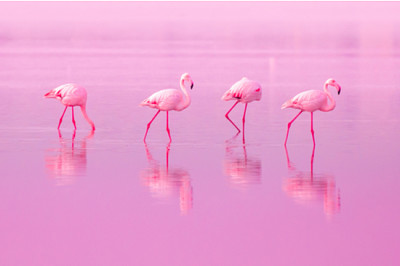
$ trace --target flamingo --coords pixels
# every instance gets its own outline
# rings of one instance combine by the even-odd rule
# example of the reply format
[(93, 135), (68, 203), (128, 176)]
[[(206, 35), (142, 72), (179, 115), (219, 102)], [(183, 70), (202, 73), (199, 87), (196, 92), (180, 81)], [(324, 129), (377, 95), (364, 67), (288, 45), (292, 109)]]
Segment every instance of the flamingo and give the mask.
[(58, 128), (59, 129), (62, 122), (63, 117), (68, 107), (72, 107), (72, 121), (74, 125), (76, 131), (76, 125), (74, 117), (74, 106), (80, 106), (82, 113), (84, 117), (88, 122), (91, 126), (93, 131), (95, 130), (95, 126), (91, 119), (87, 116), (86, 109), (87, 93), (85, 88), (81, 86), (74, 84), (65, 84), (60, 86), (53, 89), (44, 95), (44, 97), (49, 98), (55, 98), (61, 101), (61, 103), (65, 105), (65, 108), (59, 121)]
[(185, 87), (185, 82), (190, 83), (190, 89), (192, 89), (194, 85), (193, 81), (188, 73), (183, 73), (180, 79), (180, 85), (182, 92), (178, 90), (174, 89), (167, 89), (161, 90), (153, 94), (149, 97), (141, 102), (139, 106), (148, 106), (152, 108), (158, 109), (158, 110), (154, 117), (150, 121), (147, 125), (146, 133), (145, 133), (143, 141), (146, 142), (146, 138), (151, 124), (160, 112), (161, 111), (166, 111), (166, 128), (169, 138), (170, 142), (172, 141), (168, 124), (168, 112), (172, 110), (181, 111), (188, 107), (191, 103), (191, 99)]
[(240, 130), (233, 121), (229, 118), (229, 114), (236, 105), (240, 102), (245, 103), (245, 107), (243, 116), (242, 120), (243, 124), (243, 130), (244, 132), (245, 118), (247, 108), (247, 104), (255, 100), (258, 101), (260, 100), (262, 95), (261, 86), (258, 82), (250, 80), (244, 76), (242, 79), (232, 85), (232, 87), (227, 91), (226, 91), (222, 97), (222, 100), (228, 101), (229, 100), (237, 100), (234, 104), (225, 115), (225, 116), (233, 125), (240, 133)]
[[(333, 79), (329, 79), (324, 83), (323, 91), (317, 90), (310, 90), (302, 92), (298, 94), (286, 102), (282, 105), (281, 109), (290, 108), (299, 109), (300, 111), (288, 124), (286, 137), (284, 145), (286, 146), (290, 128), (295, 119), (299, 116), (302, 112), (307, 111), (311, 113), (311, 132), (314, 146), (315, 146), (315, 142), (313, 126), (313, 112), (318, 110), (326, 112), (331, 111), (335, 108), (336, 104), (335, 100), (328, 90), (328, 86), (334, 86), (337, 90), (339, 95), (341, 91), (340, 85)], [(327, 102), (329, 98), (330, 103)]]

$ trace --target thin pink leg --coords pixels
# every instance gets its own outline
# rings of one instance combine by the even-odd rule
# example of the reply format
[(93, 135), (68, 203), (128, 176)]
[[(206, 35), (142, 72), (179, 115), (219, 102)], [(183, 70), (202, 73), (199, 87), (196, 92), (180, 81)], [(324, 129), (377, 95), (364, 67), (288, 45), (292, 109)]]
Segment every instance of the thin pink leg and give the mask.
[(161, 110), (158, 110), (158, 111), (155, 115), (147, 125), (147, 127), (145, 135), (143, 141), (145, 142), (147, 134), (151, 124), (159, 113), (160, 113)]
[(171, 143), (172, 140), (170, 134), (170, 130), (168, 124), (168, 111), (166, 111), (166, 128), (170, 141), (169, 143)]
[(315, 140), (314, 136), (313, 121), (313, 112), (311, 112), (311, 132), (313, 140), (313, 144), (315, 148)]
[(315, 144), (313, 147), (311, 158), (311, 181), (313, 178), (313, 164), (314, 158), (315, 148)]
[(72, 121), (74, 125), (75, 131), (76, 129), (76, 125), (74, 117), (74, 108), (72, 105), (71, 109), (72, 107)]
[(301, 110), (294, 118), (294, 119), (289, 122), (288, 125), (286, 137), (284, 145), (285, 145), (286, 148), (286, 146), (288, 137), (289, 133), (289, 132), (291, 125), (303, 111)]
[(239, 102), (238, 100), (225, 115), (225, 116), (234, 126), (238, 131), (239, 133), (240, 131), (240, 130), (229, 117), (228, 115), (232, 110)]
[(243, 128), (243, 145), (245, 142), (245, 117), (248, 103), (245, 104), (244, 112), (242, 120), (243, 126), (242, 124)]
[(287, 160), (287, 165), (289, 170), (293, 168), (291, 164), (288, 151), (286, 146), (285, 144), (285, 149)]
[(59, 121), (58, 129), (59, 129), (62, 122), (63, 117), (68, 107), (69, 106), (66, 106)]

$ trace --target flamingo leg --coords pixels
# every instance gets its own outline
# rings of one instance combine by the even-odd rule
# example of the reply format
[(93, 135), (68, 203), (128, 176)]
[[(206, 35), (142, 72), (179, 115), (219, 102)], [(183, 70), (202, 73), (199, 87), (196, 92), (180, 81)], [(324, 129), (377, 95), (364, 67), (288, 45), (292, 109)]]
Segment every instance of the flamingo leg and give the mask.
[(245, 142), (245, 117), (248, 103), (245, 104), (244, 112), (242, 120), (243, 126), (243, 145)]
[(314, 149), (315, 147), (315, 140), (314, 136), (313, 121), (313, 112), (311, 112), (311, 134), (312, 134)]
[(313, 179), (313, 166), (314, 158), (315, 148), (315, 144), (312, 151), (311, 160), (311, 182)]
[(145, 135), (143, 141), (145, 142), (147, 135), (149, 129), (151, 124), (159, 113), (160, 113), (161, 110), (158, 110), (158, 111), (155, 115), (147, 125), (147, 127)]
[(170, 140), (170, 144), (172, 140), (170, 134), (170, 130), (168, 124), (169, 124), (168, 121), (169, 120), (168, 117), (168, 111), (166, 111), (166, 130), (168, 134)]
[(62, 120), (66, 111), (68, 107), (69, 106), (66, 106), (59, 121), (59, 124), (57, 129), (59, 129), (62, 122)]
[(76, 129), (76, 125), (74, 117), (74, 108), (72, 105), (71, 109), (72, 107), (72, 121), (74, 125), (75, 131)]
[(285, 142), (284, 144), (286, 148), (286, 146), (288, 137), (289, 133), (289, 132), (291, 125), (303, 111), (302, 109), (294, 118), (294, 119), (291, 120), (288, 124), (287, 132)]
[(240, 130), (229, 117), (228, 115), (232, 110), (239, 102), (240, 101), (236, 101), (236, 102), (229, 110), (225, 115), (225, 116), (233, 125), (238, 131), (239, 133), (240, 131)]

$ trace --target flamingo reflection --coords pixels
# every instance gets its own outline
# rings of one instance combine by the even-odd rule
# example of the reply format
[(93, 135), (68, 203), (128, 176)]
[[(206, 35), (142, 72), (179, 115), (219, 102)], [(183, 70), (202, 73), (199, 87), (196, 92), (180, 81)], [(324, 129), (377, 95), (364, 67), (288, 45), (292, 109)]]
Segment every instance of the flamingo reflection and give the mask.
[(257, 158), (248, 157), (245, 142), (243, 137), (243, 143), (237, 144), (235, 142), (236, 137), (237, 139), (238, 134), (226, 142), (224, 166), (224, 173), (229, 176), (232, 184), (239, 186), (244, 186), (250, 184), (261, 184), (261, 161)]
[(165, 166), (161, 165), (153, 158), (147, 145), (145, 143), (146, 155), (150, 166), (141, 172), (141, 177), (147, 187), (148, 186), (153, 197), (160, 198), (166, 198), (178, 193), (179, 193), (180, 205), (181, 214), (187, 214), (190, 209), (192, 209), (193, 203), (193, 189), (192, 187), (189, 173), (185, 170), (181, 168), (169, 168), (169, 160), (170, 144), (167, 145), (166, 150), (166, 162)]
[(76, 177), (84, 175), (86, 172), (87, 158), (86, 151), (87, 153), (86, 144), (87, 139), (92, 138), (94, 134), (94, 130), (87, 136), (81, 140), (75, 140), (76, 134), (76, 130), (74, 130), (71, 139), (64, 139), (60, 131), (58, 131), (59, 135), (60, 147), (57, 149), (51, 149), (47, 151), (48, 155), (46, 155), (45, 160), (47, 170), (48, 168), (49, 177), (56, 181), (56, 185), (60, 186), (74, 184)]
[(323, 201), (324, 207), (324, 211), (327, 216), (331, 216), (335, 213), (339, 212), (340, 208), (340, 194), (336, 187), (335, 179), (333, 176), (325, 174), (314, 174), (313, 169), (315, 146), (312, 152), (311, 159), (311, 168), (310, 172), (298, 171), (289, 158), (289, 154), (287, 148), (285, 148), (289, 172), (291, 176), (284, 181), (283, 190), (296, 201), (300, 203), (308, 203), (314, 201)]

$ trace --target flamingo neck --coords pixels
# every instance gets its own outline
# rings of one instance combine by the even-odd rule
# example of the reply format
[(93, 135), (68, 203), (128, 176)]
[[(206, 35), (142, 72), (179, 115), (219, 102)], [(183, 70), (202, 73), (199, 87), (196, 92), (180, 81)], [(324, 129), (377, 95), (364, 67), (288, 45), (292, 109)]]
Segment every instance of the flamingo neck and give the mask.
[(184, 100), (180, 109), (181, 110), (185, 109), (186, 108), (190, 105), (191, 101), (190, 95), (188, 93), (185, 87), (184, 80), (185, 79), (181, 79), (180, 86), (183, 93), (185, 95)]
[(95, 130), (95, 126), (92, 120), (91, 120), (87, 114), (86, 110), (86, 106), (84, 105), (79, 106), (81, 107), (81, 110), (84, 117), (87, 121), (92, 127), (93, 132)]
[(330, 103), (329, 103), (323, 108), (321, 110), (326, 112), (330, 111), (334, 109), (336, 105), (336, 101), (335, 100), (331, 94), (328, 89), (328, 85), (329, 84), (325, 83), (324, 88), (324, 92), (326, 93)]

